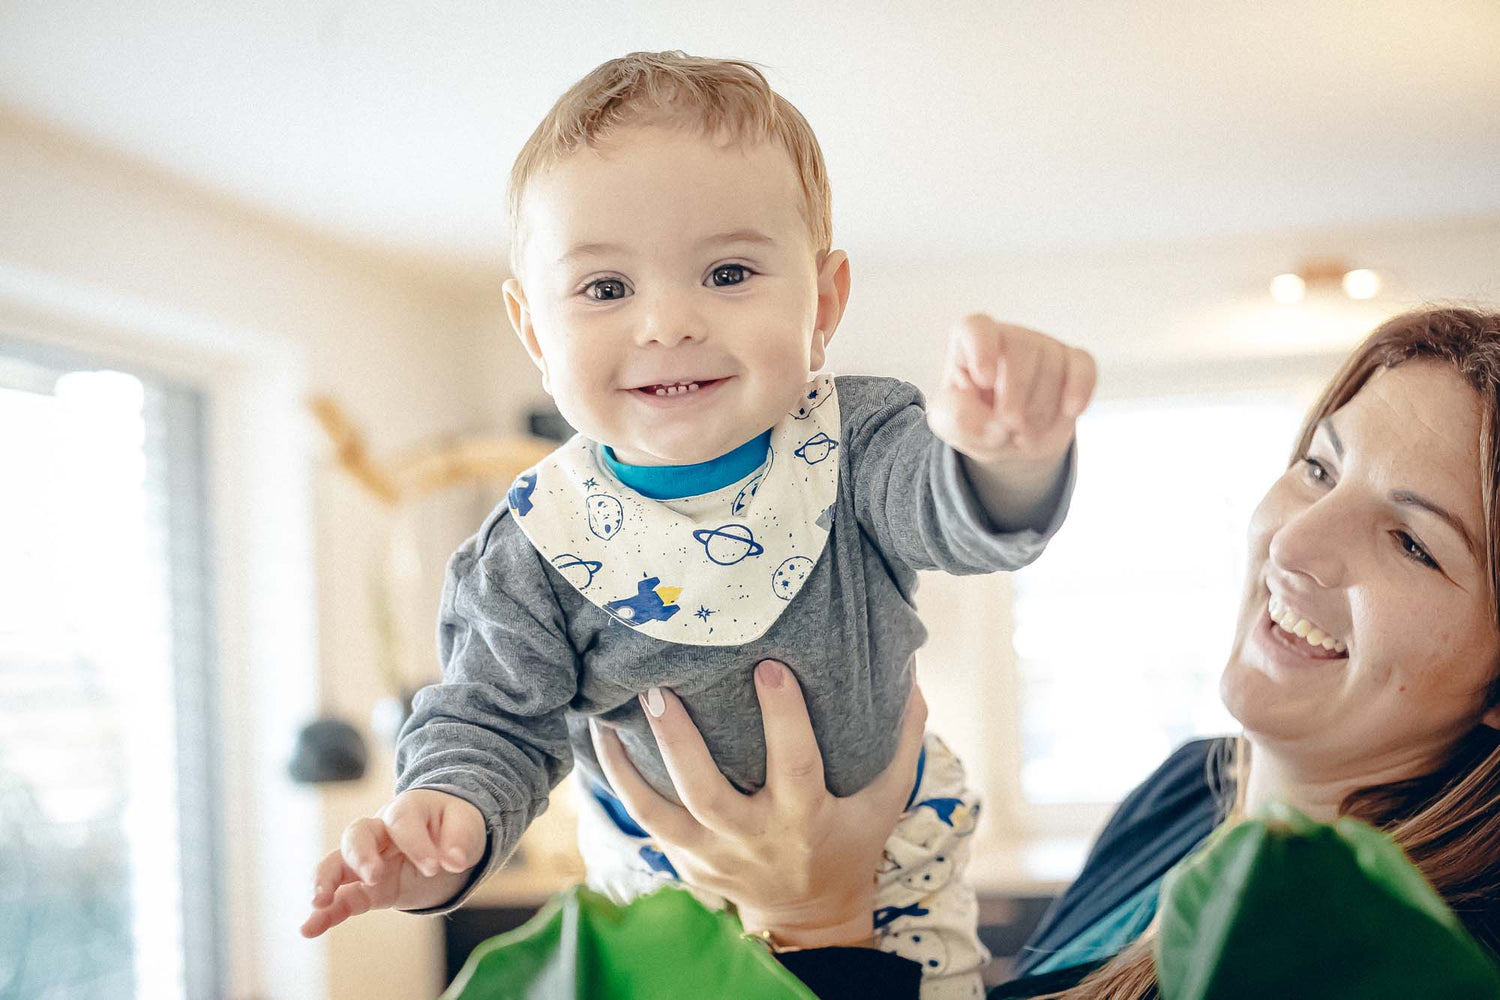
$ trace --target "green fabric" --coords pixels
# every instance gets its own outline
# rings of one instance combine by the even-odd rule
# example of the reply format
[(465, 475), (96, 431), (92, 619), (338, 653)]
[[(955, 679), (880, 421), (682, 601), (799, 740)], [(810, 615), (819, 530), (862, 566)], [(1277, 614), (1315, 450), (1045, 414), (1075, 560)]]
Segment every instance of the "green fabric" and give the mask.
[(651, 998), (655, 1000), (698, 1000), (706, 996), (731, 996), (745, 1000), (813, 1000), (817, 999), (760, 944), (744, 939), (737, 919), (728, 913), (707, 911), (689, 892), (668, 886), (622, 907), (583, 887), (556, 896), (523, 926), (478, 945), (441, 1000), (516, 1000), (523, 998)]
[(1166, 874), (1155, 955), (1162, 1000), (1261, 1000), (1268, 997), (1316, 997), (1320, 1000), (1407, 1000), (1414, 997), (1441, 997), (1447, 1000), (1494, 1000), (1500, 996), (1500, 971), (1390, 837), (1348, 818), (1332, 826), (1318, 824), (1289, 809), (1276, 809), (1267, 817), (1219, 829), (1205, 845)]
[(1085, 964), (1116, 954), (1137, 939), (1149, 926), (1155, 914), (1163, 878), (1158, 878), (1121, 903), (1033, 968), (1029, 974), (1038, 975)]

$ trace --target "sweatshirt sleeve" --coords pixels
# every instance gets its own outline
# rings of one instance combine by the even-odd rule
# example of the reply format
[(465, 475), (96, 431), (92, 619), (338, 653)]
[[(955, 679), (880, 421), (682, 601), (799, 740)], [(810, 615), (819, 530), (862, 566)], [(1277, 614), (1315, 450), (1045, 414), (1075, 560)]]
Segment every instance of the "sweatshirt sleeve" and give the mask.
[(488, 834), (484, 856), (462, 893), (440, 906), (413, 912), (438, 913), (452, 909), (510, 855), (524, 830), (546, 808), (548, 794), (574, 764), (564, 714), (577, 688), (578, 659), (564, 632), (562, 615), (543, 565), (535, 550), (502, 510), (449, 559), (440, 607), (438, 645), (443, 681), (417, 692), (411, 717), (403, 727), (396, 750), (397, 793), (414, 788), (431, 788), (461, 797), (479, 809)]
[(1066, 518), (1076, 475), (1076, 443), (1070, 448), (1063, 466), (1057, 504), (1041, 529), (998, 532), (974, 489), (957, 452), (934, 435), (927, 424), (924, 398), (916, 387), (893, 379), (853, 378), (839, 380), (841, 408), (847, 395), (853, 405), (841, 413), (857, 518), (880, 550), (916, 570), (938, 570), (961, 575), (1019, 569), (1035, 560)]

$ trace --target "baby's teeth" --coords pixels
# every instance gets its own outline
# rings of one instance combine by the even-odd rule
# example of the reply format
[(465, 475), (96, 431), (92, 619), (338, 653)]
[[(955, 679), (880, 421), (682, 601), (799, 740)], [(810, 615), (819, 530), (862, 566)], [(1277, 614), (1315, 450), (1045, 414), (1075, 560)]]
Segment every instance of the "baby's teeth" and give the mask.
[(1278, 625), (1285, 630), (1290, 631), (1299, 619), (1294, 612), (1288, 609), (1283, 612), (1277, 622)]
[(1321, 646), (1325, 635), (1318, 628), (1311, 628), (1304, 637), (1309, 644), (1316, 646)]
[(1325, 636), (1320, 644), (1325, 650), (1334, 651), (1337, 645), (1336, 641), (1331, 638)]
[(688, 383), (686, 384), (676, 384), (671, 386), (659, 387), (655, 390), (655, 395), (662, 396), (675, 395), (698, 390), (699, 386), (697, 383)]
[(1309, 631), (1312, 627), (1310, 622), (1304, 618), (1298, 620), (1290, 630), (1299, 637), (1306, 637)]

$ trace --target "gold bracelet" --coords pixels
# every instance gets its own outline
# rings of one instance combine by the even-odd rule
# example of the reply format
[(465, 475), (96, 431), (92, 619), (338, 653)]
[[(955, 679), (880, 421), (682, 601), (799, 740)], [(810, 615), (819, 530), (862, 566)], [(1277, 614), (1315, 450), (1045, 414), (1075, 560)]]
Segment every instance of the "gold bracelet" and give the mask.
[(774, 955), (802, 951), (817, 947), (857, 947), (862, 948), (875, 947), (880, 936), (878, 932), (852, 942), (831, 943), (826, 945), (810, 946), (788, 944), (778, 940), (773, 931), (767, 929), (754, 932), (742, 932), (743, 937), (761, 944), (770, 953)]
[(787, 945), (778, 941), (772, 931), (767, 929), (754, 932), (743, 932), (742, 936), (747, 939), (758, 943), (764, 947), (770, 954), (774, 955), (804, 950), (802, 946)]

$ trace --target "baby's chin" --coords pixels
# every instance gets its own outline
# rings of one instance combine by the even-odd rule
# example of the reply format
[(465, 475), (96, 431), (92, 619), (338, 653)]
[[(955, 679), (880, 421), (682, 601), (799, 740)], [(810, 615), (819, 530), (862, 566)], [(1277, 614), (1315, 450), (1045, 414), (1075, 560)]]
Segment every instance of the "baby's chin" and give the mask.
[(701, 464), (722, 456), (735, 448), (738, 444), (731, 444), (720, 447), (716, 445), (705, 446), (676, 446), (664, 444), (649, 444), (644, 447), (610, 445), (617, 460), (627, 465), (644, 466), (679, 466)]

